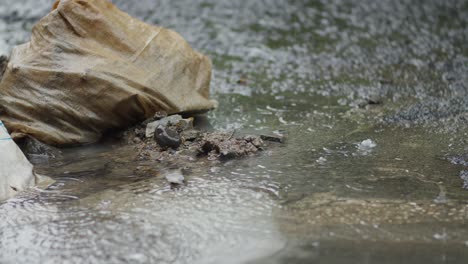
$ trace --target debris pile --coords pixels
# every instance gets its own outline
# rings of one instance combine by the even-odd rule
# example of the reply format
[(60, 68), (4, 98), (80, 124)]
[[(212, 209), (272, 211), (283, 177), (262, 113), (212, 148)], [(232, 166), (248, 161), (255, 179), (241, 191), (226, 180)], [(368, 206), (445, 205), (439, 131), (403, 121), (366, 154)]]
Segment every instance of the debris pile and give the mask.
[(194, 117), (184, 119), (182, 116), (178, 115), (165, 116), (158, 113), (152, 120), (148, 120), (137, 126), (126, 131), (123, 136), (129, 144), (133, 144), (138, 149), (138, 160), (160, 160), (158, 161), (179, 159), (183, 157), (193, 161), (202, 157), (206, 157), (210, 160), (228, 160), (252, 155), (264, 149), (265, 144), (261, 137), (252, 135), (236, 136), (235, 132), (208, 132), (199, 130), (194, 127)]

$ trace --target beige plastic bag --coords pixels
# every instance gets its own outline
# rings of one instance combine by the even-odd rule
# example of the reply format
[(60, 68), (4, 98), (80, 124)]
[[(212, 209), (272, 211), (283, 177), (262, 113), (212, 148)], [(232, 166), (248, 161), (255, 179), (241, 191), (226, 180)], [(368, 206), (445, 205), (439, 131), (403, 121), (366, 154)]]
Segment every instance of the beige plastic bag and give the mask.
[(53, 145), (71, 145), (95, 142), (100, 139), (103, 133), (111, 129), (123, 128), (152, 116), (158, 111), (164, 111), (170, 114), (185, 112), (204, 112), (216, 107), (216, 102), (209, 99), (209, 88), (211, 76), (211, 61), (205, 56), (194, 51), (181, 36), (170, 30), (146, 24), (119, 10), (107, 0), (60, 0), (54, 5), (54, 9), (34, 26), (30, 42), (14, 48), (0, 85), (0, 116), (15, 139), (29, 135), (45, 143)]

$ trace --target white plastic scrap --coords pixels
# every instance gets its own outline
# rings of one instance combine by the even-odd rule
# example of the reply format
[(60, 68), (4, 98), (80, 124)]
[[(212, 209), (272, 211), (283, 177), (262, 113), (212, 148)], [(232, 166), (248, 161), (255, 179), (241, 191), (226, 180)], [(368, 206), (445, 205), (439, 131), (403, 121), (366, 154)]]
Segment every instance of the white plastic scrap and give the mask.
[(327, 159), (323, 157), (320, 157), (320, 158), (316, 160), (316, 162), (323, 165), (324, 164), (327, 162)]
[(367, 139), (361, 142), (357, 145), (357, 148), (362, 151), (369, 151), (376, 147), (377, 145), (374, 141), (370, 139)]
[(0, 201), (14, 196), (18, 192), (36, 184), (36, 177), (33, 171), (33, 166), (27, 159), (12, 139), (2, 121), (0, 119)]
[(445, 233), (438, 234), (440, 233), (436, 233), (433, 235), (434, 239), (439, 240), (447, 240), (448, 236), (447, 233), (443, 232)]
[(165, 176), (168, 182), (172, 184), (183, 184), (185, 179), (180, 170), (175, 170), (170, 172)]

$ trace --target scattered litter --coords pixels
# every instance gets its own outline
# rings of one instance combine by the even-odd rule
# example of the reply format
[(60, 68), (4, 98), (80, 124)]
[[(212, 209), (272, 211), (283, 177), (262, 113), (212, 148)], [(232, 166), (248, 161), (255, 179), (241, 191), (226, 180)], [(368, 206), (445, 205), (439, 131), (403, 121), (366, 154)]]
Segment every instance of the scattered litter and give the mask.
[(289, 124), (288, 123), (288, 122), (284, 120), (284, 118), (280, 116), (278, 119), (280, 123), (284, 124), (285, 125)]
[(360, 151), (369, 151), (376, 147), (377, 145), (374, 141), (370, 139), (366, 139), (358, 144), (357, 147)]
[(185, 180), (185, 178), (180, 170), (176, 170), (169, 172), (165, 177), (168, 182), (172, 184), (179, 185), (183, 184)]
[(316, 162), (323, 165), (324, 164), (327, 162), (327, 159), (323, 157), (320, 157), (320, 158), (316, 160)]
[(439, 240), (447, 240), (448, 237), (447, 232), (446, 234), (445, 232), (441, 234), (437, 233), (433, 235), (434, 239)]

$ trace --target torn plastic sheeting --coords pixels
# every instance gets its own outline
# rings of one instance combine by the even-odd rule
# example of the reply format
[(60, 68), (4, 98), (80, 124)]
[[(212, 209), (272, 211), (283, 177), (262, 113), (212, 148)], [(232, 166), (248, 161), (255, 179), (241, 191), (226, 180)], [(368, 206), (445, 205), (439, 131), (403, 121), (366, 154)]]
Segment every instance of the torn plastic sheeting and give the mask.
[(193, 50), (181, 36), (170, 30), (146, 24), (122, 12), (111, 3), (105, 0), (63, 0), (56, 2), (52, 11), (34, 26), (30, 42), (14, 48), (0, 84), (0, 118), (5, 122), (13, 138), (17, 139), (29, 135), (47, 144), (62, 146), (96, 142), (108, 130), (123, 128), (153, 116), (156, 111), (164, 111), (170, 114), (188, 112), (204, 112), (216, 107), (216, 102), (209, 99), (209, 89), (211, 77), (211, 61), (205, 56)]
[(1, 120), (0, 121), (0, 201), (12, 197), (18, 192), (32, 186), (36, 183), (36, 177), (33, 171), (33, 167), (12, 139)]

